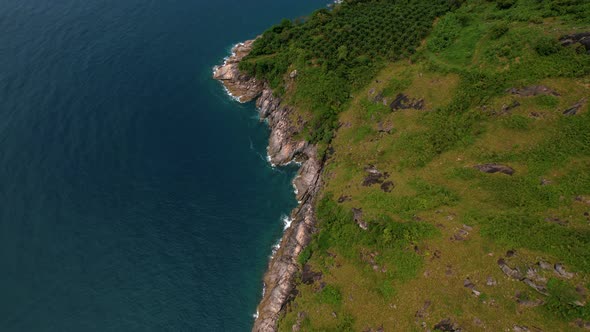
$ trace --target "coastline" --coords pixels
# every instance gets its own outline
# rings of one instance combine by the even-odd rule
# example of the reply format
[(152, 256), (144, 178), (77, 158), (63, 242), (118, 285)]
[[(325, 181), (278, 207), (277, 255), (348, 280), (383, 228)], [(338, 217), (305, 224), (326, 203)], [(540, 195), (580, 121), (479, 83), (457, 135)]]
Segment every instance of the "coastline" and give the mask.
[(270, 130), (269, 144), (267, 148), (268, 162), (273, 166), (282, 166), (295, 162), (301, 164), (293, 182), (294, 190), (298, 205), (287, 217), (292, 221), (285, 229), (277, 248), (269, 260), (268, 267), (263, 279), (263, 295), (256, 312), (253, 331), (276, 331), (278, 321), (284, 307), (292, 298), (295, 277), (300, 268), (297, 259), (300, 253), (310, 241), (316, 225), (314, 202), (321, 186), (321, 174), (324, 162), (318, 158), (316, 146), (294, 138), (303, 128), (303, 120), (293, 124), (291, 113), (295, 110), (287, 105), (282, 105), (280, 98), (274, 96), (267, 84), (240, 72), (238, 68), (239, 62), (250, 52), (254, 39), (236, 44), (232, 49), (232, 54), (224, 59), (223, 64), (213, 68), (213, 78), (221, 82), (229, 95), (235, 100), (242, 103), (255, 100), (260, 119), (267, 122)]

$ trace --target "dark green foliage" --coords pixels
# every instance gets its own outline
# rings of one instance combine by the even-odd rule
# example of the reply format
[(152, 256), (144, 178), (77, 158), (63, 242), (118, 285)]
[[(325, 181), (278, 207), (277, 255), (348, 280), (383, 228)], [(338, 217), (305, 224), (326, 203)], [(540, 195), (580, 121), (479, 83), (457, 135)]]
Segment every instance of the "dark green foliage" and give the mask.
[(311, 257), (312, 255), (312, 251), (310, 246), (308, 246), (299, 254), (298, 259), (298, 261), (301, 266), (305, 265)]
[(433, 32), (428, 43), (428, 47), (431, 51), (435, 52), (439, 52), (445, 49), (451, 45), (459, 36), (462, 24), (457, 15), (452, 14), (448, 14), (441, 18)]
[(507, 33), (509, 29), (507, 23), (503, 22), (493, 25), (490, 31), (490, 38), (493, 39), (498, 39)]
[(583, 302), (584, 300), (576, 291), (574, 287), (564, 281), (553, 278), (548, 281), (547, 287), (549, 294), (544, 309), (564, 320), (569, 321), (579, 318), (585, 320), (590, 320), (590, 308), (587, 306), (582, 306), (575, 303), (576, 301)]
[(319, 302), (337, 307), (341, 305), (342, 301), (342, 297), (341, 293), (339, 289), (331, 285), (326, 285), (321, 291), (318, 295), (318, 298)]
[(534, 47), (535, 51), (540, 55), (544, 56), (548, 56), (559, 52), (561, 48), (561, 47), (557, 41), (553, 38), (546, 36), (543, 37), (539, 39)]
[(450, 0), (362, 0), (350, 0), (336, 6), (333, 10), (323, 9), (317, 11), (304, 21), (294, 23), (286, 20), (266, 31), (254, 44), (253, 50), (240, 64), (240, 69), (269, 82), (271, 87), (278, 93), (284, 91), (284, 79), (290, 68), (297, 68), (298, 74), (294, 96), (295, 104), (313, 112), (312, 122), (306, 129), (311, 142), (329, 142), (333, 134), (337, 121), (337, 115), (349, 99), (352, 92), (366, 84), (381, 67), (385, 60), (392, 60), (402, 58), (414, 53), (421, 39), (425, 37), (430, 28), (435, 17), (456, 6), (461, 2)]
[(516, 0), (496, 0), (496, 6), (500, 9), (507, 9), (513, 6), (516, 2)]

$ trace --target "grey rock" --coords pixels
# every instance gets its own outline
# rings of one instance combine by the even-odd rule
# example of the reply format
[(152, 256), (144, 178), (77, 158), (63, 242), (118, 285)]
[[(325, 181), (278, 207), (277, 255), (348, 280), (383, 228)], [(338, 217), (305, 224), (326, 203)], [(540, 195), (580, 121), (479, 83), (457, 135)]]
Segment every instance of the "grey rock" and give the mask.
[(585, 104), (587, 100), (586, 98), (583, 98), (576, 103), (565, 110), (563, 112), (564, 115), (568, 116), (572, 116), (576, 114)]
[(573, 278), (574, 274), (570, 272), (567, 272), (564, 265), (560, 263), (556, 263), (554, 266), (554, 269), (556, 273), (560, 276), (564, 278), (569, 279)]
[(508, 175), (512, 175), (516, 172), (515, 171), (514, 169), (508, 166), (494, 163), (490, 163), (486, 164), (476, 165), (473, 167), (485, 173), (502, 173)]

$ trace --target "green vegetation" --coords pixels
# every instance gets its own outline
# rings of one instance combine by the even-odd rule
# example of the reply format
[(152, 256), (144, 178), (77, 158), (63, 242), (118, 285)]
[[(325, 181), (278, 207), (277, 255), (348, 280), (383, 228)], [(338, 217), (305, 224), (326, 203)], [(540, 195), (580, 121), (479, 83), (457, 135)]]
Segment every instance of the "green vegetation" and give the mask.
[(350, 0), (335, 6), (332, 10), (322, 9), (315, 12), (307, 19), (293, 22), (286, 20), (268, 30), (255, 42), (252, 52), (240, 64), (240, 68), (259, 78), (267, 80), (277, 93), (284, 94), (289, 70), (298, 70), (297, 87), (291, 96), (290, 103), (312, 111), (311, 121), (307, 127), (309, 141), (329, 143), (337, 124), (337, 114), (345, 108), (353, 91), (364, 86), (386, 62), (404, 57), (415, 52), (421, 40), (430, 29), (434, 18), (452, 8), (457, 1), (453, 0), (436, 0), (432, 1), (414, 0), (397, 1), (389, 0)]
[[(457, 323), (465, 330), (511, 331), (515, 325), (541, 328), (547, 331), (573, 331), (579, 328), (575, 320), (590, 321), (590, 217), (590, 57), (581, 45), (562, 46), (558, 39), (567, 34), (590, 31), (590, 2), (581, 0), (469, 0), (463, 1), (379, 0), (371, 1), (347, 1), (331, 10), (319, 10), (307, 19), (295, 22), (285, 21), (264, 33), (241, 68), (269, 81), (286, 102), (296, 106), (307, 127), (306, 137), (324, 147), (331, 146), (336, 152), (327, 158), (324, 189), (316, 207), (318, 229), (310, 245), (299, 257), (299, 263), (322, 274), (321, 281), (297, 285), (298, 295), (288, 307), (278, 328), (289, 332), (302, 311), (307, 314), (300, 327), (306, 331), (334, 331), (378, 329), (406, 331), (429, 329), (446, 317)], [(497, 265), (500, 258), (525, 275), (530, 268), (539, 274), (540, 291), (505, 275)], [(379, 184), (363, 185), (369, 163), (388, 176), (392, 190), (386, 190)], [(495, 162), (515, 169), (513, 175), (483, 173), (473, 166)], [(402, 96), (422, 103), (421, 110), (409, 108), (392, 109), (391, 103)], [(571, 276), (539, 267), (540, 260), (563, 264)], [(519, 93), (529, 87), (542, 86), (545, 92)], [(562, 114), (573, 105), (580, 105), (572, 116)], [(368, 228), (363, 230), (354, 219), (361, 218)], [(473, 290), (464, 286), (467, 279), (474, 284)], [(296, 69), (298, 74), (293, 80), (288, 74)]]

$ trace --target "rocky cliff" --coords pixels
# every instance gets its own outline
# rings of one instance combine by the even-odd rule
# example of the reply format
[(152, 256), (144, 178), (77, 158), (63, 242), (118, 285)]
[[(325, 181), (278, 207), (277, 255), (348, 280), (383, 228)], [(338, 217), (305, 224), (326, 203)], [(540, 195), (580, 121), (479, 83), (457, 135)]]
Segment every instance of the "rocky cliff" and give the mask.
[(315, 225), (314, 201), (320, 187), (323, 161), (318, 159), (316, 147), (303, 140), (295, 139), (296, 135), (303, 129), (303, 121), (295, 121), (294, 109), (286, 105), (282, 105), (280, 98), (273, 96), (272, 90), (265, 84), (239, 71), (238, 65), (242, 58), (250, 52), (253, 40), (235, 45), (232, 51), (232, 55), (226, 59), (223, 65), (215, 67), (213, 77), (221, 81), (229, 92), (240, 102), (246, 102), (257, 98), (256, 102), (261, 120), (267, 119), (271, 133), (267, 150), (271, 164), (284, 165), (294, 161), (300, 162), (301, 166), (293, 182), (295, 187), (299, 204), (291, 213), (292, 223), (283, 235), (279, 249), (270, 261), (268, 269), (264, 277), (265, 292), (258, 308), (258, 316), (254, 324), (253, 331), (275, 331), (281, 310), (290, 299), (294, 286), (294, 279), (299, 267), (297, 256), (310, 241)]

